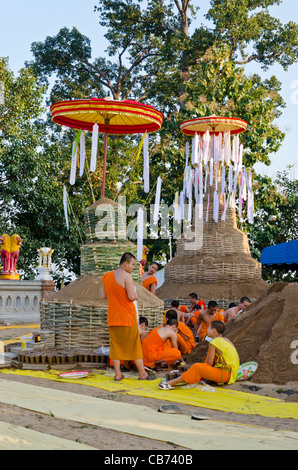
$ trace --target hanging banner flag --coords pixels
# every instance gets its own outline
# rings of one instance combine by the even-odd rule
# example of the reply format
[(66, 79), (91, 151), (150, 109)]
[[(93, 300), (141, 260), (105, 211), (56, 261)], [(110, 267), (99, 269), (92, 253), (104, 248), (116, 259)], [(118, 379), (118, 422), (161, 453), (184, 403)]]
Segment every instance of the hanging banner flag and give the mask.
[(195, 169), (195, 173), (194, 177), (195, 179), (194, 183), (195, 199), (195, 203), (198, 204), (199, 202), (199, 167), (196, 167)]
[(65, 218), (67, 229), (68, 231), (69, 229), (68, 210), (67, 197), (67, 193), (65, 185), (63, 185), (63, 200), (64, 212)]
[(218, 194), (215, 190), (214, 192), (213, 203), (213, 218), (217, 224), (218, 221), (219, 209), (219, 201)]
[(140, 143), (138, 149), (135, 160), (138, 161), (140, 157), (141, 152), (143, 145), (144, 140), (146, 135), (146, 133), (143, 134), (143, 135)]
[(181, 212), (180, 216), (180, 220), (184, 220), (184, 193), (185, 192), (181, 191), (180, 196), (180, 208)]
[(156, 223), (158, 222), (159, 214), (160, 201), (161, 193), (161, 188), (162, 180), (159, 176), (157, 180), (156, 194), (155, 199), (155, 203), (153, 215), (153, 222)]
[(82, 176), (84, 172), (85, 162), (86, 153), (85, 146), (85, 138), (83, 130), (80, 135), (80, 163), (79, 174), (80, 178)]
[(150, 183), (149, 162), (149, 137), (147, 133), (144, 137), (143, 144), (143, 156), (144, 160), (143, 165), (143, 171), (144, 191), (145, 193), (149, 193), (150, 189)]
[(74, 185), (76, 180), (76, 176), (77, 158), (77, 148), (76, 141), (74, 141), (73, 144), (72, 151), (71, 166), (69, 183), (72, 185)]
[(192, 165), (196, 165), (198, 164), (199, 156), (199, 152), (198, 154), (199, 148), (199, 138), (197, 133), (196, 132), (192, 140)]
[(233, 189), (233, 168), (231, 164), (230, 163), (229, 168), (228, 185), (229, 193), (231, 193)]
[(243, 161), (243, 144), (240, 144), (239, 149), (239, 170), (242, 169)]
[(92, 136), (92, 141), (91, 156), (90, 167), (90, 171), (94, 172), (96, 169), (96, 165), (98, 146), (98, 125), (95, 123), (93, 127)]
[(180, 215), (179, 198), (179, 193), (177, 192), (175, 193), (174, 208), (174, 218), (178, 223), (180, 220)]
[(230, 131), (228, 131), (224, 133), (224, 147), (225, 161), (228, 165), (230, 163), (231, 157), (231, 144)]
[(222, 165), (222, 177), (221, 182), (222, 180), (222, 186), (221, 191), (223, 195), (225, 192), (226, 185), (225, 176), (225, 167), (226, 166)]
[(207, 165), (209, 157), (209, 153), (210, 135), (208, 128), (207, 130), (203, 136), (203, 157), (204, 165)]
[(139, 263), (143, 258), (143, 242), (144, 222), (144, 212), (142, 208), (139, 208), (137, 214), (137, 259)]

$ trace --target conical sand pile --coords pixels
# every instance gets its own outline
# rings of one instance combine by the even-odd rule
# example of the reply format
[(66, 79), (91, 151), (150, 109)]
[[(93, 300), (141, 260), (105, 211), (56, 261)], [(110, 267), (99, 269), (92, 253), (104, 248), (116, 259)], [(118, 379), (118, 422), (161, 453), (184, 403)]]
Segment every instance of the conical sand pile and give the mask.
[[(249, 307), (240, 315), (226, 324), (226, 330), (225, 334), (234, 344), (238, 352), (241, 364), (248, 361), (256, 361), (259, 367), (251, 380), (258, 383), (266, 383), (285, 384), (289, 382), (298, 381), (298, 366), (297, 362), (298, 338), (297, 334), (298, 330), (297, 302), (298, 296), (298, 283), (276, 283), (271, 286)], [(201, 362), (205, 360), (208, 346), (208, 342), (204, 341), (197, 345), (190, 355), (185, 358), (187, 363)]]

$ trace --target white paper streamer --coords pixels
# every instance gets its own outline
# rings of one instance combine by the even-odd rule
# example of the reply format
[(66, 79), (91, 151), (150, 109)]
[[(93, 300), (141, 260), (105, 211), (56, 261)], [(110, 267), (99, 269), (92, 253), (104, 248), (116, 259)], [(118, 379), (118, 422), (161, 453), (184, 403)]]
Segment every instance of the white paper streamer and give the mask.
[(67, 193), (65, 185), (63, 185), (63, 200), (64, 212), (65, 218), (67, 229), (68, 231), (69, 229), (68, 210), (67, 205)]
[(208, 162), (209, 152), (210, 134), (208, 129), (204, 134), (203, 137), (203, 157), (204, 165), (207, 165)]
[(221, 191), (223, 195), (225, 192), (226, 183), (225, 178), (225, 167), (226, 166), (222, 165), (222, 187)]
[(231, 144), (230, 131), (224, 133), (224, 147), (225, 161), (227, 164), (230, 163), (231, 157)]
[(221, 220), (224, 221), (226, 220), (226, 214), (228, 206), (228, 196), (227, 198), (225, 193), (224, 195), (224, 209), (223, 213), (221, 217)]
[(85, 162), (86, 153), (85, 148), (85, 138), (84, 133), (85, 132), (81, 131), (80, 140), (80, 165), (79, 174), (80, 178), (82, 176), (84, 172)]
[(184, 220), (184, 193), (185, 192), (181, 191), (180, 196), (180, 208), (181, 212), (180, 217), (181, 220)]
[(137, 259), (140, 263), (143, 257), (143, 243), (144, 217), (144, 212), (142, 208), (139, 208), (137, 214)]
[(77, 148), (75, 140), (73, 143), (72, 154), (71, 163), (70, 178), (69, 183), (72, 185), (74, 185), (76, 180), (76, 176), (77, 158)]
[(91, 158), (90, 165), (90, 171), (94, 172), (96, 169), (97, 152), (98, 148), (98, 126), (96, 122), (93, 127), (92, 138)]
[(158, 222), (159, 215), (160, 199), (161, 193), (161, 189), (162, 179), (159, 177), (158, 176), (157, 183), (156, 192), (154, 209), (153, 216), (153, 222), (156, 223)]
[(147, 132), (146, 134), (143, 141), (143, 160), (144, 158), (143, 167), (143, 174), (144, 188), (144, 192), (147, 193), (150, 191), (150, 181), (149, 160), (149, 138)]
[(179, 222), (180, 220), (180, 213), (179, 200), (179, 196), (178, 192), (175, 193), (174, 208), (174, 219)]
[(218, 221), (219, 207), (219, 199), (218, 194), (215, 190), (214, 192), (213, 203), (213, 218), (217, 224)]
[(233, 189), (233, 168), (231, 164), (230, 163), (229, 168), (228, 185), (229, 193), (231, 193)]
[(195, 178), (194, 181), (195, 200), (195, 203), (198, 204), (199, 202), (199, 169), (200, 168), (196, 167), (194, 177)]
[(199, 148), (199, 138), (197, 133), (196, 132), (192, 140), (192, 165), (197, 165), (199, 161), (198, 146)]
[(211, 157), (210, 160), (210, 186), (213, 186), (213, 180), (214, 166), (213, 157)]

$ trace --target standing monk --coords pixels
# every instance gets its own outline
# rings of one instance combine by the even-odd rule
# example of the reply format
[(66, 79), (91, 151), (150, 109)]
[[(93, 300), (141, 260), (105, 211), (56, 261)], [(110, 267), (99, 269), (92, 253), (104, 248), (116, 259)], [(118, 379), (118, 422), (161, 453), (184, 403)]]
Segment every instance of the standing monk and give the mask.
[(144, 369), (143, 356), (136, 311), (134, 301), (139, 299), (135, 291), (133, 281), (131, 274), (134, 268), (135, 262), (135, 257), (130, 253), (124, 253), (120, 261), (120, 264), (117, 270), (106, 273), (102, 279), (103, 285), (101, 295), (102, 299), (108, 299), (107, 324), (109, 328), (110, 338), (110, 358), (113, 362), (115, 373), (114, 381), (119, 381), (123, 379), (120, 368), (121, 360), (133, 360), (139, 372), (139, 380), (150, 380), (152, 379)]

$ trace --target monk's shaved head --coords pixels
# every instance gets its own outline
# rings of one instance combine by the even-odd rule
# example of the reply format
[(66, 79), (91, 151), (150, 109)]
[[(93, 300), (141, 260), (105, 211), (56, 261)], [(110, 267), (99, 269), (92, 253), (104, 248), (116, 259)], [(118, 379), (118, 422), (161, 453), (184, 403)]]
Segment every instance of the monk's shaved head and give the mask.
[(120, 263), (119, 265), (121, 266), (122, 265), (126, 262), (130, 263), (131, 261), (136, 259), (134, 255), (128, 252), (127, 252), (123, 254), (121, 258)]

